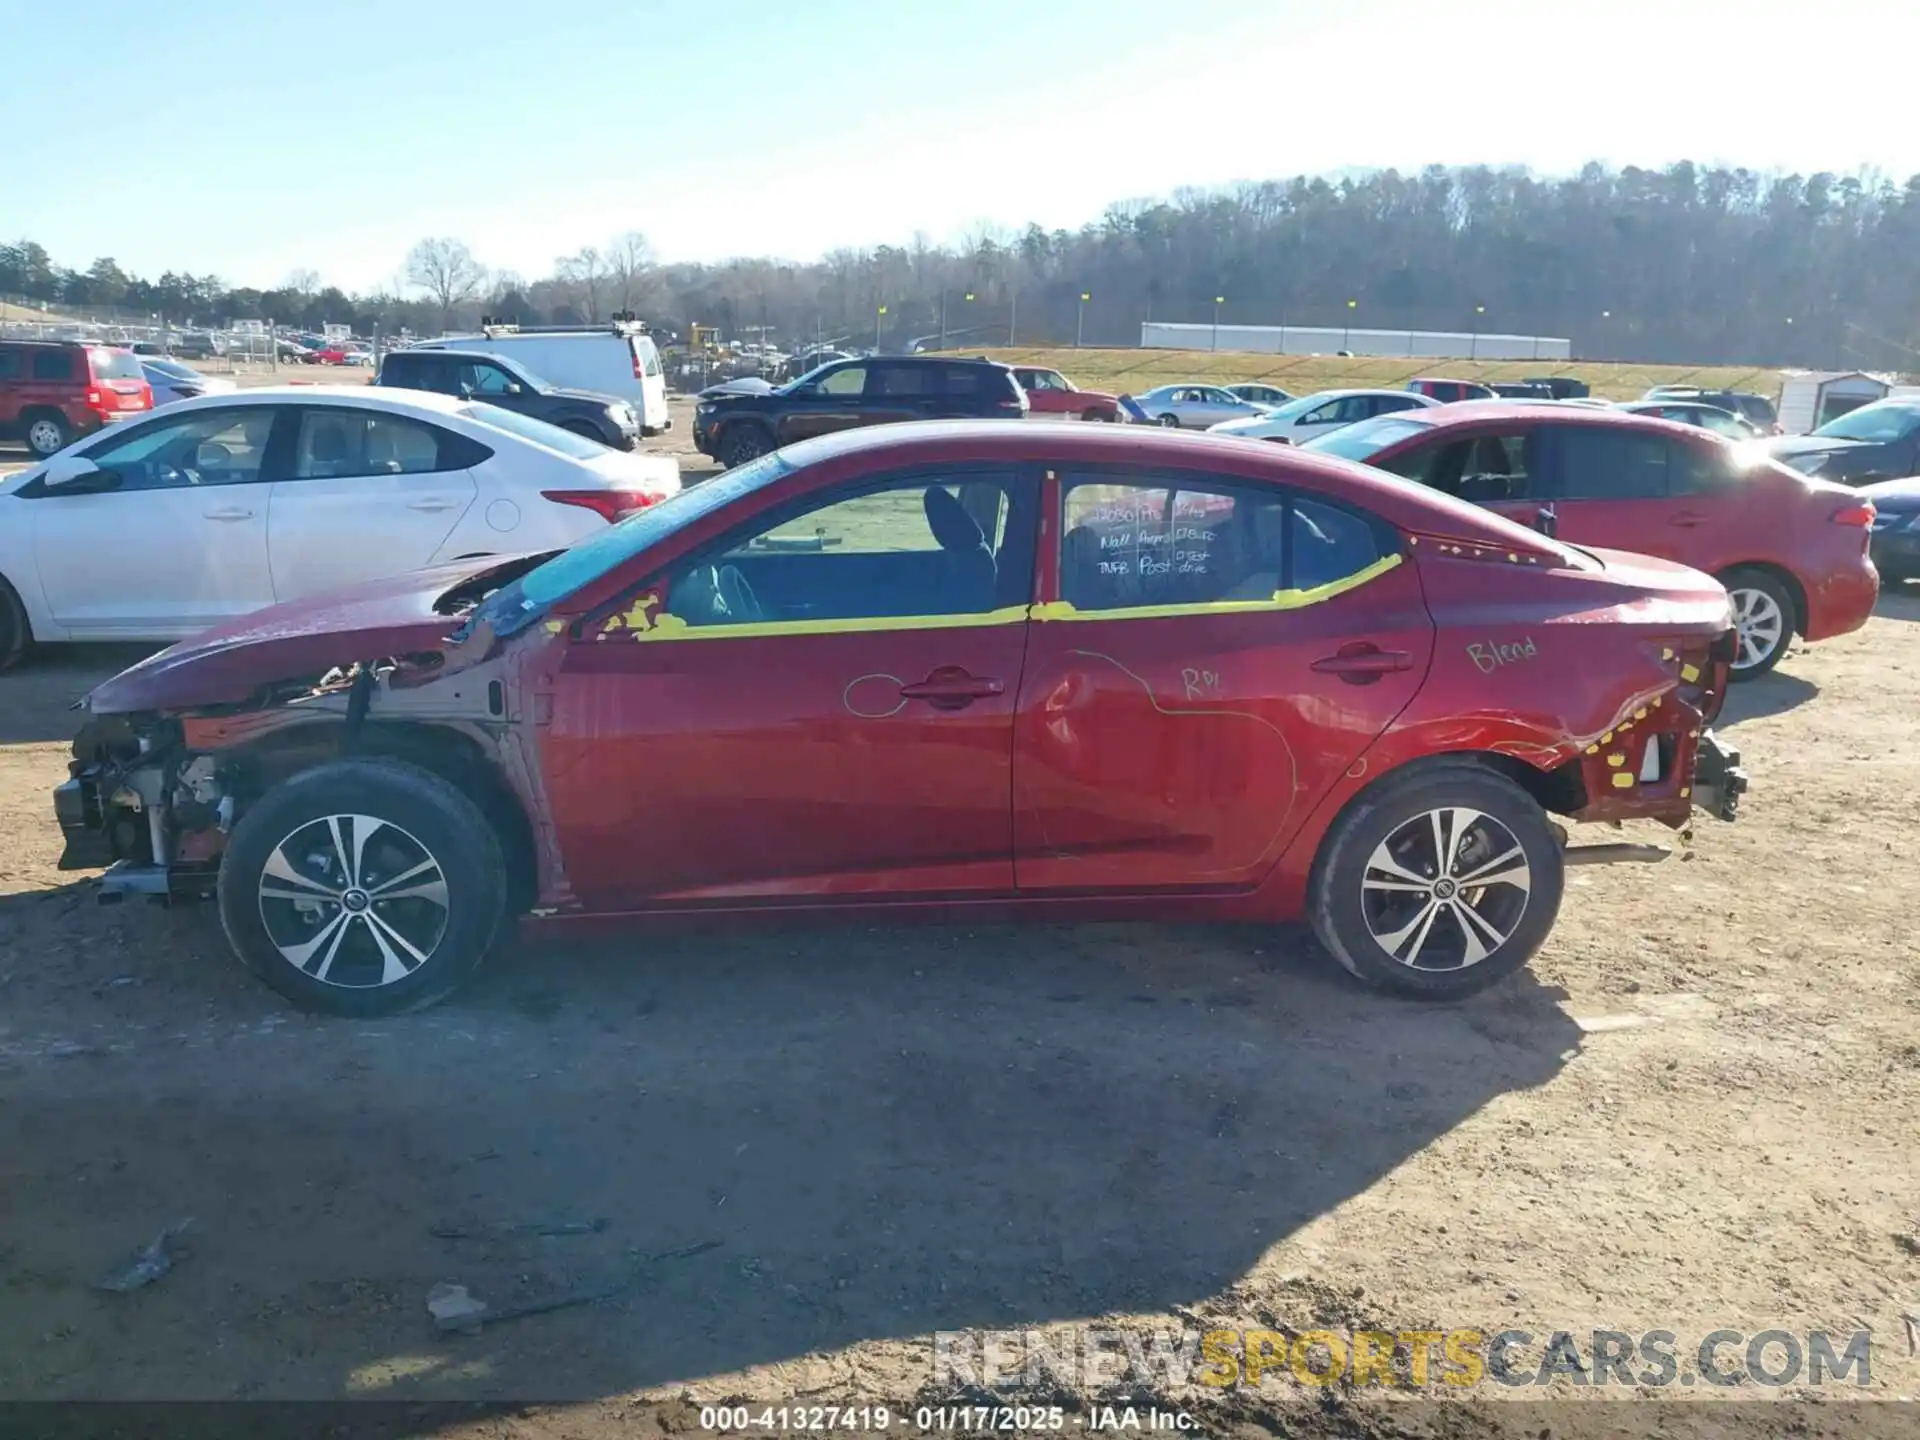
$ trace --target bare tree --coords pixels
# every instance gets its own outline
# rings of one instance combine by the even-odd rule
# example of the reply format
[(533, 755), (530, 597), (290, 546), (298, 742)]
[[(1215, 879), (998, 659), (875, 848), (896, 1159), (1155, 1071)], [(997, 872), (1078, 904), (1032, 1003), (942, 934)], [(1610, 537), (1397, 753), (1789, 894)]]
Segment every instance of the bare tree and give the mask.
[(405, 279), (411, 285), (425, 291), (439, 309), (441, 330), (449, 329), (455, 308), (469, 302), (479, 294), (486, 280), (486, 270), (475, 260), (465, 243), (449, 238), (428, 238), (420, 241), (409, 251), (404, 266)]
[(557, 276), (572, 288), (589, 323), (598, 323), (603, 295), (608, 276), (605, 260), (594, 247), (588, 246), (571, 256), (561, 258), (556, 264)]
[(312, 299), (321, 289), (321, 279), (318, 273), (310, 268), (301, 267), (290, 271), (284, 283), (284, 288), (293, 291), (304, 299)]
[(628, 230), (615, 237), (611, 243), (606, 258), (610, 294), (618, 300), (617, 308), (624, 311), (634, 310), (653, 268), (653, 254), (644, 234), (636, 230)]

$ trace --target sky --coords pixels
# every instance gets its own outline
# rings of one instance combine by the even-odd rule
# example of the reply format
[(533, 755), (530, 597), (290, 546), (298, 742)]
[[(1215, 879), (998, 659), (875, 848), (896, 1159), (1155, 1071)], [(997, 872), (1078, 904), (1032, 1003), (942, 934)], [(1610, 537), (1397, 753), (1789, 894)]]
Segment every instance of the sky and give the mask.
[(266, 288), (305, 268), (350, 291), (395, 284), (408, 246), (428, 234), (462, 238), (483, 264), (541, 278), (559, 256), (638, 228), (667, 262), (765, 254), (805, 261), (839, 246), (954, 240), (980, 226), (1076, 228), (1118, 201), (1240, 181), (1373, 167), (1489, 163), (1568, 173), (1588, 160), (1656, 166), (1682, 158), (1768, 170), (1920, 172), (1920, 135), (1903, 72), (1920, 53), (1920, 7), (1893, 0), (1691, 0), (1684, 6), (1625, 0), (1578, 7), (1542, 0), (714, 0), (563, 0), (543, 6), (500, 0), (159, 0), (129, 9), (0, 0), (0, 33), (10, 54), (0, 112), (0, 238), (35, 238), (69, 267), (109, 254), (136, 275), (175, 269)]

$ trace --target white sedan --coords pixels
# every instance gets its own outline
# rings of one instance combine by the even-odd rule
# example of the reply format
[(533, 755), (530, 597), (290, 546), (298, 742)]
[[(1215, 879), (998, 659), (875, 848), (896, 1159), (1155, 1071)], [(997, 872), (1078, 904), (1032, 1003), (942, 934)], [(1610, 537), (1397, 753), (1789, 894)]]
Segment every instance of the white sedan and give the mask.
[(1436, 407), (1440, 402), (1418, 393), (1401, 390), (1352, 389), (1324, 391), (1298, 398), (1265, 414), (1208, 426), (1210, 433), (1299, 445), (1352, 423), (1400, 410)]
[(621, 452), (513, 412), (451, 396), (372, 388), (288, 386), (185, 399), (146, 419), (112, 427), (0, 483), (0, 668), (18, 658), (32, 641), (176, 640), (264, 606), (451, 560), (565, 548), (680, 490), (677, 460)]

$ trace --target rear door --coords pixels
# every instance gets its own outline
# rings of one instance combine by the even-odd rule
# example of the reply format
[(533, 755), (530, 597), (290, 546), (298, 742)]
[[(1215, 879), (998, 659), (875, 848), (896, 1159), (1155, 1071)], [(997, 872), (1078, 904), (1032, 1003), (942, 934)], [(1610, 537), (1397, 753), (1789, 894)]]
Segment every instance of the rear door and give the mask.
[(1634, 551), (1707, 569), (1719, 568), (1717, 554), (1738, 508), (1738, 495), (1731, 487), (1701, 488), (1693, 478), (1710, 441), (1697, 448), (1672, 435), (1622, 426), (1555, 425), (1543, 427), (1543, 457), (1549, 473), (1558, 536), (1573, 543)]
[(1043, 495), (1044, 534), (1061, 534), (1056, 583), (1044, 585), (1030, 633), (1014, 733), (1015, 870), (1021, 892), (1242, 889), (1259, 883), (1314, 805), (1417, 693), (1431, 658), (1433, 629), (1412, 564), (1404, 563), (1399, 535), (1364, 512), (1317, 496), (1199, 473), (1061, 468)]
[[(646, 433), (653, 434), (665, 429), (669, 423), (665, 382), (660, 356), (654, 341), (649, 336), (630, 336), (629, 341), (641, 402), (638, 408), (641, 424)], [(614, 391), (607, 393), (621, 394), (625, 392)]]
[(274, 596), (281, 601), (426, 566), (473, 501), (477, 486), (467, 467), (470, 446), (461, 437), (416, 419), (367, 408), (300, 406), (292, 420), (292, 439), (271, 491), (267, 536)]
[(274, 425), (290, 413), (288, 407), (240, 404), (160, 417), (116, 431), (86, 446), (85, 455), (118, 480), (116, 488), (86, 495), (59, 488), (34, 490), (28, 509), (40, 582), (54, 620), (77, 638), (178, 638), (273, 603), (266, 539), (270, 491), (267, 467), (277, 441)]
[(869, 363), (863, 399), (861, 424), (878, 424), (935, 418), (948, 412), (942, 385), (944, 367), (934, 364), (876, 360)]
[(1532, 529), (1542, 525), (1542, 512), (1552, 505), (1542, 460), (1540, 426), (1507, 424), (1470, 430), (1449, 429), (1378, 462), (1382, 468), (1474, 504), (1481, 505)]

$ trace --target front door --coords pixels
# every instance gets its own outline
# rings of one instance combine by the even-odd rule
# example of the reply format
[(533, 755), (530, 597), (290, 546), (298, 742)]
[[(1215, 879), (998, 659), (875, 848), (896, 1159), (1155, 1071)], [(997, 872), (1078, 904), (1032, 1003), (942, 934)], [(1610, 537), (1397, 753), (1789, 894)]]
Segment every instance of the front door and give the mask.
[(822, 492), (756, 519), (560, 639), (549, 721), (542, 731), (543, 766), (569, 882), (580, 902), (594, 910), (979, 896), (1013, 891), (1011, 789), (1013, 706), (1021, 679), (1031, 572), (1034, 484), (1012, 470), (949, 470)]
[(863, 363), (849, 363), (835, 367), (807, 385), (789, 393), (782, 401), (779, 440), (782, 445), (862, 424), (863, 397), (868, 381), (868, 366)]
[(30, 513), (40, 582), (54, 620), (77, 638), (180, 638), (273, 603), (266, 539), (270, 486), (264, 477), (277, 408), (257, 405), (200, 409), (175, 417), (159, 418), (91, 443), (83, 453), (118, 483), (97, 493), (37, 489)]
[(267, 533), (274, 594), (283, 601), (427, 566), (472, 502), (477, 489), (471, 474), (459, 465), (457, 437), (412, 418), (356, 407), (301, 407), (288, 461), (273, 487)]
[(1433, 630), (1412, 566), (1402, 559), (1397, 534), (1363, 512), (1277, 487), (1192, 474), (1134, 475), (1066, 472), (1043, 503), (1062, 516), (1057, 595), (1036, 607), (1015, 724), (1015, 877), (1021, 892), (1242, 889), (1258, 884), (1315, 804), (1405, 707), (1427, 673)]

